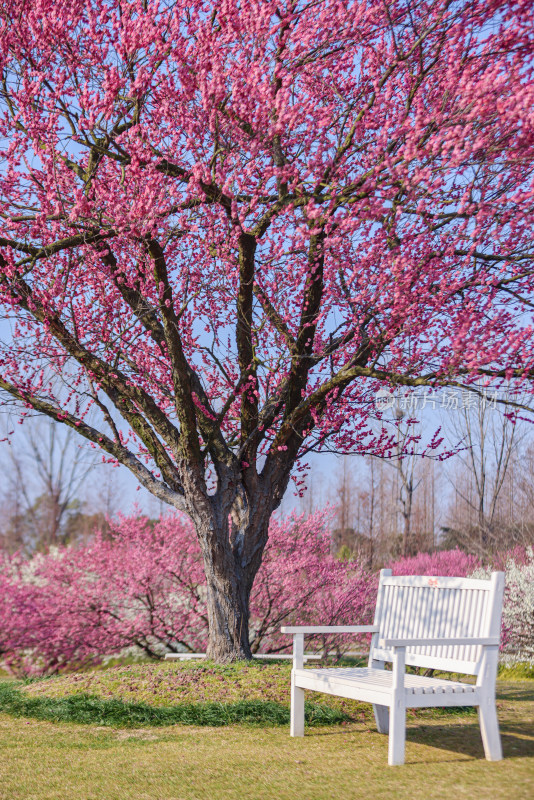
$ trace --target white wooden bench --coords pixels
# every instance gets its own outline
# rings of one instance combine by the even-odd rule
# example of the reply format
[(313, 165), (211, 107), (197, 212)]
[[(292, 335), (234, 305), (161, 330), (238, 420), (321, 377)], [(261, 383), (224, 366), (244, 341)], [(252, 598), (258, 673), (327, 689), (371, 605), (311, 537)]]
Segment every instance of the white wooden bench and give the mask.
[[(311, 626), (283, 627), (281, 632), (294, 635), (291, 686), (291, 736), (304, 736), (304, 690), (312, 690), (372, 703), (379, 733), (389, 733), (388, 763), (392, 765), (404, 764), (406, 708), (469, 706), (477, 706), (486, 759), (494, 761), (503, 758), (495, 702), (495, 691), (504, 583), (504, 572), (493, 572), (490, 580), (413, 576), (393, 577), (390, 569), (381, 571), (373, 626)], [(323, 633), (359, 633), (372, 632), (368, 668), (303, 668), (304, 635)], [(405, 673), (406, 665), (478, 676), (475, 684)], [(392, 662), (392, 670), (384, 670), (385, 662)]]

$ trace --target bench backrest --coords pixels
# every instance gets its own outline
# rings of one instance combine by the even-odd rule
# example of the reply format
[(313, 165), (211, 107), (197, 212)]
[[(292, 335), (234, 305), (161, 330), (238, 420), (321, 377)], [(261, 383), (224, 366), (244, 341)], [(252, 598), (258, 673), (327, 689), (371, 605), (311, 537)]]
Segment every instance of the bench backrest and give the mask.
[[(374, 624), (379, 627), (379, 633), (373, 635), (371, 646), (370, 661), (392, 661), (394, 651), (378, 647), (381, 638), (457, 638), (499, 636), (501, 620), (504, 585), (504, 572), (493, 572), (490, 580), (420, 576), (392, 576), (391, 570), (381, 569)], [(480, 669), (482, 650), (481, 646), (407, 647), (406, 663), (413, 666), (427, 667), (476, 675)]]

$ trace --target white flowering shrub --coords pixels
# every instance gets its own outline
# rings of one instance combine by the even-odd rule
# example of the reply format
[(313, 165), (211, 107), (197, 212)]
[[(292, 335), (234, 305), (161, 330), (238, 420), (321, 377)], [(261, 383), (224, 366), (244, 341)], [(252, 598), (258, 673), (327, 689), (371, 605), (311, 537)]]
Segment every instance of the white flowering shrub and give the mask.
[[(531, 547), (526, 550), (525, 563), (518, 563), (512, 557), (507, 560), (505, 570), (506, 576), (502, 626), (502, 651), (505, 663), (527, 662), (534, 666), (534, 551)], [(472, 573), (471, 578), (489, 578), (492, 568), (479, 568)]]

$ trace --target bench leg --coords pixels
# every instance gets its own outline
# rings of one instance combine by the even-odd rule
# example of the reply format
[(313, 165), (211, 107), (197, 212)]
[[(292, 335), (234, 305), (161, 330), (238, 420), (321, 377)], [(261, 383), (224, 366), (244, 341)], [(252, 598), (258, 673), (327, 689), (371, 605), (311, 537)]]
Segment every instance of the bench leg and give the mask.
[(502, 749), (495, 700), (492, 698), (485, 701), (479, 706), (478, 711), (481, 733), (486, 759), (492, 761), (497, 761), (502, 760)]
[(389, 730), (389, 707), (381, 705), (373, 705), (374, 714), (377, 728), (378, 732), (382, 734), (388, 734)]
[(406, 709), (404, 699), (397, 699), (392, 704), (390, 709), (389, 730), (388, 755), (388, 765), (400, 765), (404, 764), (405, 758), (405, 739), (406, 717)]
[(293, 737), (300, 737), (304, 736), (304, 690), (296, 686), (294, 681), (294, 677), (292, 675), (291, 682), (291, 700), (290, 723), (290, 735)]

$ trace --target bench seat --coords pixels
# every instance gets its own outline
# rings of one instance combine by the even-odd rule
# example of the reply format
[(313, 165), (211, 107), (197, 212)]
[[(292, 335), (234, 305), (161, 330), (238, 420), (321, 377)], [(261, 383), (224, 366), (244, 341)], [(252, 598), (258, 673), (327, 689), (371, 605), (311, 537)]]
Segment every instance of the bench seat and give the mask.
[[(345, 668), (305, 669), (294, 671), (295, 685), (300, 688), (382, 705), (389, 705), (394, 691), (392, 671), (379, 669), (369, 668)], [(479, 701), (477, 687), (471, 684), (443, 679), (428, 677), (407, 673), (404, 677), (404, 691), (406, 707), (428, 707), (429, 705), (442, 706), (445, 699), (442, 695), (447, 695), (447, 705), (456, 705), (460, 706), (477, 705)]]

